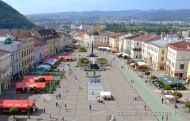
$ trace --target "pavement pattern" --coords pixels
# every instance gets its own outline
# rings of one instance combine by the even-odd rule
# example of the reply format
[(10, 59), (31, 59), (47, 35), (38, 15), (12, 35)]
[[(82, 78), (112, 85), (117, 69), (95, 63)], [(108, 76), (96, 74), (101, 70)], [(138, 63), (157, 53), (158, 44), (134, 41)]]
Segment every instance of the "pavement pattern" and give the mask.
[[(19, 115), (15, 116), (21, 119), (20, 121), (61, 121), (64, 116), (64, 121), (107, 121), (106, 114), (116, 115), (116, 121), (161, 121), (163, 113), (170, 112), (175, 113), (170, 106), (161, 104), (161, 97), (159, 96), (144, 84), (142, 80), (131, 70), (126, 66), (124, 69), (119, 68), (125, 64), (117, 59), (114, 61), (113, 59), (115, 56), (104, 53), (98, 53), (99, 57), (103, 57), (108, 59), (112, 63), (112, 67), (108, 70), (99, 72), (101, 75), (102, 84), (97, 86), (89, 84), (89, 79), (86, 75), (86, 73), (81, 67), (76, 67), (76, 62), (67, 62), (67, 63), (62, 62), (61, 67), (65, 66), (68, 63), (70, 64), (70, 69), (72, 70), (72, 74), (70, 76), (66, 71), (66, 79), (61, 79), (60, 83), (61, 87), (56, 90), (53, 94), (21, 95), (15, 95), (14, 87), (2, 98), (15, 99), (36, 99), (36, 104), (39, 110), (31, 115), (29, 120), (27, 116)], [(110, 91), (116, 99), (115, 101), (105, 101), (105, 103), (98, 103), (95, 98), (101, 90)], [(168, 117), (168, 121), (186, 121), (179, 115), (172, 115)], [(12, 120), (12, 116), (1, 116), (0, 121)], [(93, 105), (94, 110), (89, 110), (89, 105)], [(56, 95), (61, 94), (61, 98), (57, 100)], [(89, 55), (86, 53), (80, 53), (80, 55), (83, 56)], [(75, 53), (74, 56), (78, 58), (79, 53)], [(43, 102), (43, 99), (44, 95), (47, 101)], [(131, 79), (135, 81), (131, 84)], [(56, 101), (59, 104), (56, 107)], [(45, 107), (45, 113), (42, 112)], [(94, 94), (92, 94), (92, 90), (94, 90)], [(79, 78), (76, 81), (75, 77)], [(160, 114), (155, 114), (156, 111)], [(134, 99), (137, 98), (137, 100)]]

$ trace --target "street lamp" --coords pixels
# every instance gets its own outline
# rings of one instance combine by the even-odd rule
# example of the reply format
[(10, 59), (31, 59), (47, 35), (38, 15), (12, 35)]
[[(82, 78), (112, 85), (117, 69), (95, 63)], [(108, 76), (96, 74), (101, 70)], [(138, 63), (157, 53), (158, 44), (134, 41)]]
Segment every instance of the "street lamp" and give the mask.
[(28, 107), (28, 111), (27, 116), (28, 114), (28, 119), (30, 119), (30, 108), (29, 103), (29, 99), (27, 99)]

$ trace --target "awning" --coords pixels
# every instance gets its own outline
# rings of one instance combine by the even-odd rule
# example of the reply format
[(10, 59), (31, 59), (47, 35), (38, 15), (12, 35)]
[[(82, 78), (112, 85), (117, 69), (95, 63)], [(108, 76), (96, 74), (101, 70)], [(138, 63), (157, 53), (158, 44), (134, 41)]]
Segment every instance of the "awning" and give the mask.
[(23, 88), (27, 87), (34, 88), (34, 87), (39, 88), (43, 88), (41, 89), (46, 88), (46, 82), (17, 82), (16, 84), (16, 88)]
[(45, 58), (41, 60), (41, 62), (50, 61), (57, 62), (57, 59), (53, 58)]
[(43, 68), (41, 67), (42, 68), (37, 68), (33, 70), (32, 70), (31, 74), (38, 75), (40, 75), (47, 71), (48, 69)]
[(122, 55), (123, 55), (123, 53), (118, 53), (115, 55), (119, 55), (117, 56)]
[(53, 80), (53, 76), (24, 76), (23, 81), (26, 82), (36, 82), (34, 81), (40, 78), (44, 78), (46, 81), (50, 81)]
[(149, 65), (143, 62), (138, 62), (136, 63), (140, 66), (147, 66)]
[(65, 60), (73, 60), (73, 56), (69, 55), (71, 56), (58, 56), (59, 59), (63, 58)]
[(123, 56), (124, 57), (125, 56), (129, 57), (131, 56), (126, 53), (123, 53), (122, 57)]
[(46, 61), (41, 64), (42, 65), (48, 65), (52, 66), (56, 63), (50, 60), (48, 61)]
[(0, 100), (0, 108), (10, 108), (14, 107), (21, 108), (25, 108), (29, 106), (30, 107), (32, 107), (34, 105), (35, 101), (36, 100)]
[(48, 69), (52, 67), (49, 65), (41, 65), (36, 68), (43, 68)]

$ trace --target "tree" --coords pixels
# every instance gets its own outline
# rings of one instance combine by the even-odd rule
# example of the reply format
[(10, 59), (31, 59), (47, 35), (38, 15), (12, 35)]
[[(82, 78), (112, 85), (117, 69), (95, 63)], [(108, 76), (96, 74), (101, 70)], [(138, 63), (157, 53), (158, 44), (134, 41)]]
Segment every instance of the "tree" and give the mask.
[(149, 74), (150, 76), (150, 72), (149, 71), (145, 71), (145, 73), (143, 74), (147, 75), (147, 79)]
[(37, 82), (45, 82), (46, 81), (44, 77), (42, 77), (38, 79)]
[(182, 97), (183, 96), (181, 92), (175, 92), (174, 91), (173, 96), (177, 98), (177, 99)]
[(190, 101), (187, 101), (185, 104), (186, 107), (189, 108), (189, 113), (190, 111)]
[(9, 111), (10, 114), (14, 115), (14, 117), (15, 119), (15, 115), (19, 112), (19, 108), (17, 108), (13, 107), (15, 108), (10, 108)]
[(157, 77), (153, 75), (152, 74), (151, 79), (153, 79), (153, 80), (157, 79)]

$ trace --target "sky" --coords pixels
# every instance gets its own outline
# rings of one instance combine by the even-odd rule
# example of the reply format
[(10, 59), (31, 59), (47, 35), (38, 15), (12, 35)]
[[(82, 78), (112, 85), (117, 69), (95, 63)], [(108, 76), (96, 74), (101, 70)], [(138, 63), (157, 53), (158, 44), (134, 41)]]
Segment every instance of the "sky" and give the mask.
[(168, 10), (175, 9), (190, 9), (189, 4), (190, 6), (190, 0), (2, 0), (10, 5), (21, 13), (25, 15), (33, 14), (46, 13), (64, 12), (75, 11), (80, 11), (78, 12), (85, 11), (100, 10), (104, 11), (117, 10), (127, 10), (138, 9), (142, 10), (159, 9), (170, 9)]

